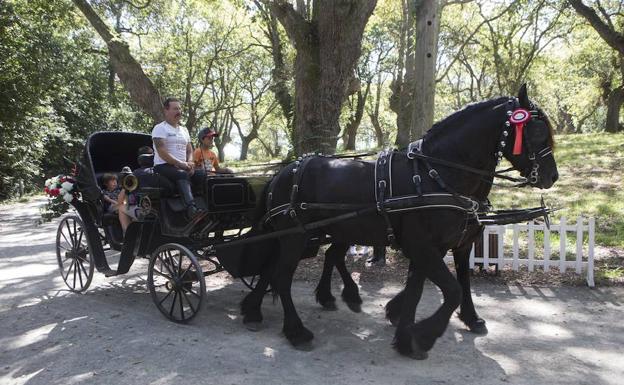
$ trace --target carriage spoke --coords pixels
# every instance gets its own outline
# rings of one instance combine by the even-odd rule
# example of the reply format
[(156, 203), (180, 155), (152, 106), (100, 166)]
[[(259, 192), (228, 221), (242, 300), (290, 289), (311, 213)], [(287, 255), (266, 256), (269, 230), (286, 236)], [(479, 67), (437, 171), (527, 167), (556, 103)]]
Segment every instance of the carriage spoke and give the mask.
[(78, 246), (79, 245), (82, 245), (82, 239), (84, 231), (82, 229), (81, 227), (79, 237), (77, 241)]
[(190, 289), (184, 288), (183, 286), (183, 291), (187, 292), (188, 293), (193, 295), (198, 298), (201, 298), (201, 296), (197, 293)]
[(184, 297), (188, 303), (193, 313), (196, 313), (197, 310), (193, 307), (193, 305), (191, 301), (187, 296), (185, 292), (185, 290), (181, 291), (181, 293)]
[(170, 269), (169, 265), (165, 262), (160, 255), (157, 255), (158, 259), (161, 263), (161, 266), (164, 266), (166, 270), (168, 270), (172, 278), (175, 275), (171, 269)]
[(159, 270), (158, 270), (155, 268), (154, 267), (153, 271), (155, 274), (160, 276), (169, 280), (173, 278), (172, 277), (168, 275), (167, 275)]
[(72, 268), (74, 266), (75, 260), (76, 259), (72, 259), (72, 262), (71, 262), (69, 267), (67, 271), (67, 274), (63, 277), (64, 281), (67, 281), (68, 278)]
[(75, 289), (76, 285), (76, 279), (77, 269), (75, 265), (77, 263), (75, 259), (74, 262), (74, 266), (73, 283), (72, 288)]
[[(81, 269), (75, 269), (78, 271), (78, 275), (80, 283), (80, 284), (81, 289), (84, 285), (83, 286), (82, 274)], [(79, 260), (77, 260), (76, 265), (79, 265), (81, 267)]]
[[(63, 231), (61, 229), (60, 233), (63, 237), (68, 245), (73, 249), (73, 243), (69, 241)], [(71, 234), (70, 237), (71, 239)]]
[(171, 307), (170, 306), (169, 316), (172, 317), (173, 317), (173, 312), (175, 307), (177, 296), (177, 290), (176, 293), (174, 295)]
[[(173, 291), (171, 290), (165, 295), (166, 296), (162, 298), (158, 304), (161, 305), (162, 305), (165, 300), (170, 296)], [(162, 285), (160, 286), (164, 286), (166, 285)]]
[(89, 274), (87, 272), (83, 264), (83, 260), (80, 260), (78, 263), (81, 269), (84, 273), (87, 278)]
[(180, 310), (180, 315), (182, 320), (184, 320), (185, 319), (184, 306), (183, 300), (182, 293), (181, 291), (177, 291), (176, 294), (179, 295), (180, 299), (179, 298)]
[(173, 272), (173, 271), (177, 270), (174, 262), (173, 257), (170, 250), (167, 250), (166, 255), (167, 255), (167, 259), (170, 265), (172, 270), (172, 275), (176, 275)]

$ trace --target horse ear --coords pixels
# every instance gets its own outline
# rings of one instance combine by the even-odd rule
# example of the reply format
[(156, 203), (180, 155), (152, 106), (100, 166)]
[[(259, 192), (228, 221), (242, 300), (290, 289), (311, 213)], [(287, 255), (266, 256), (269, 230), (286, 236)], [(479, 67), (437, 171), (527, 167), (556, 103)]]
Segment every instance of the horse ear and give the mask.
[(519, 92), (518, 93), (518, 99), (521, 107), (529, 109), (531, 104), (528, 97), (527, 92), (527, 88), (526, 83), (523, 83), (520, 88)]

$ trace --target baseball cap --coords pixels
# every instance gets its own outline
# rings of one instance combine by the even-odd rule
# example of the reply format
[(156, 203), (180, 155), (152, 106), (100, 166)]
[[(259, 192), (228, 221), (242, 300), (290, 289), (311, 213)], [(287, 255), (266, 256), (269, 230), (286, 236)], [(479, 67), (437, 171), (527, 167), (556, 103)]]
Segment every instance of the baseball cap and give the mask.
[(213, 129), (209, 127), (204, 127), (206, 128), (201, 129), (198, 134), (198, 139), (201, 141), (207, 136), (215, 137), (218, 136), (218, 133)]

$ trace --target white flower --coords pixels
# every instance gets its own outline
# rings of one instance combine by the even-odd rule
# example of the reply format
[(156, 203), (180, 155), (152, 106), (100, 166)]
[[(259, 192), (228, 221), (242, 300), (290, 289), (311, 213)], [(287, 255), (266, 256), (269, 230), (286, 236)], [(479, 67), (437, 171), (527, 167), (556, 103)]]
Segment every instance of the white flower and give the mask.
[(45, 182), (45, 186), (49, 188), (52, 186), (52, 179), (50, 178), (51, 179), (47, 179)]
[(73, 195), (68, 193), (66, 193), (63, 195), (63, 199), (68, 203), (70, 203), (73, 199)]
[(66, 190), (64, 191), (68, 193), (71, 192), (72, 188), (73, 188), (73, 184), (69, 182), (65, 182), (61, 184), (61, 189)]

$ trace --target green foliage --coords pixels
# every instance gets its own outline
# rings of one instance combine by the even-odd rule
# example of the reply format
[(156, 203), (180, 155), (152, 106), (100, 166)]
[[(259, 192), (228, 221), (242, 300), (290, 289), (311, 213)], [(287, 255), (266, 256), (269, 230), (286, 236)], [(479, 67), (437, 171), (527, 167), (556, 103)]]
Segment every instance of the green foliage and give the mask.
[[(70, 0), (0, 0), (0, 113), (0, 201), (14, 195), (21, 179), (29, 191), (38, 190), (44, 178), (69, 169), (90, 133), (101, 130), (125, 130), (149, 132), (154, 123), (134, 105), (110, 69), (107, 47)], [(513, 93), (521, 82), (528, 82), (530, 96), (548, 112), (559, 133), (604, 131), (607, 92), (624, 83), (623, 62), (592, 28), (562, 1), (505, 0), (496, 2), (477, 0), (469, 2), (452, 2), (444, 8), (438, 53), (436, 117), (441, 118), (470, 102)], [(249, 156), (254, 162), (287, 156), (293, 129), (275, 106), (275, 95), (269, 90), (254, 107), (252, 93), (271, 85), (273, 70), (271, 46), (260, 11), (250, 1), (155, 0), (133, 3), (123, 0), (90, 0), (95, 10), (124, 41), (163, 95), (176, 95), (185, 101), (185, 121), (193, 135), (201, 126), (211, 125), (223, 133), (217, 143), (228, 158), (237, 158), (242, 141), (234, 123), (239, 122), (243, 136), (252, 132), (253, 116), (265, 116), (249, 149)], [(401, 1), (380, 0), (363, 36), (363, 52), (355, 75), (363, 88), (371, 83), (357, 140), (358, 151), (377, 147), (375, 124), (381, 129), (383, 144), (393, 143), (396, 132), (396, 115), (390, 109), (391, 83), (398, 78), (399, 41), (405, 17)], [(622, 197), (612, 189), (600, 190), (594, 206), (581, 199), (569, 203), (578, 212), (585, 207), (605, 218), (615, 218), (622, 207), (613, 202)], [(616, 12), (619, 1), (604, 1), (600, 2), (611, 15), (616, 28), (622, 29), (623, 17)], [(286, 66), (292, 66), (295, 52), (280, 25), (279, 35), (284, 41)], [(617, 220), (603, 220), (607, 234), (622, 234), (624, 228)], [(574, 149), (575, 141), (560, 136), (560, 154), (565, 169), (568, 143)], [(345, 103), (342, 124), (346, 123), (354, 103)], [(603, 147), (592, 146), (587, 151), (602, 151)], [(592, 136), (580, 136), (582, 143)], [(602, 162), (602, 155), (590, 159)]]
[(613, 134), (597, 133), (595, 134), (580, 134), (560, 135), (556, 137), (555, 156), (560, 176), (554, 187), (548, 190), (493, 188), (490, 198), (496, 208), (509, 208), (532, 207), (537, 205), (542, 194), (547, 203), (560, 208), (552, 217), (557, 221), (562, 215), (574, 221), (579, 215), (596, 217), (596, 243), (607, 246), (624, 247), (624, 182), (620, 171), (624, 165), (624, 134)]

